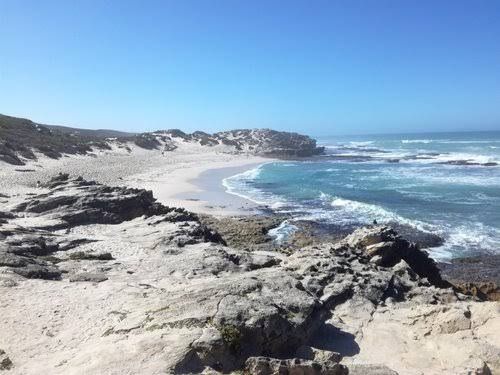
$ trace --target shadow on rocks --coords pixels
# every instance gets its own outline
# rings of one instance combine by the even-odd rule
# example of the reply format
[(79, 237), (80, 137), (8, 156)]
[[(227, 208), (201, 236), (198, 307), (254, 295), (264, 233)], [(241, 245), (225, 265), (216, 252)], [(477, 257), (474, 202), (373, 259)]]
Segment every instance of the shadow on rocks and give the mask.
[(310, 346), (323, 350), (340, 353), (343, 357), (345, 356), (349, 357), (357, 354), (360, 352), (360, 348), (355, 340), (355, 336), (350, 333), (342, 331), (342, 330), (328, 323), (324, 323), (318, 330), (316, 335), (312, 341)]

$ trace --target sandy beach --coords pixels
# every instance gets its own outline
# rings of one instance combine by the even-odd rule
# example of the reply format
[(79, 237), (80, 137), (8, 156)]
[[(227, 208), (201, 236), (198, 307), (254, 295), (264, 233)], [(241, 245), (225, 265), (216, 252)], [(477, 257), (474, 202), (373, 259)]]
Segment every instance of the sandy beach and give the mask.
[(267, 159), (256, 162), (246, 163), (246, 161), (237, 161), (237, 166), (227, 166), (220, 168), (212, 168), (206, 169), (200, 173), (194, 178), (185, 181), (186, 186), (186, 190), (179, 194), (170, 197), (170, 199), (179, 200), (179, 203), (174, 203), (174, 205), (181, 205), (195, 212), (211, 214), (217, 216), (245, 215), (254, 213), (258, 210), (259, 206), (254, 202), (233, 194), (227, 192), (223, 184), (224, 179), (254, 168), (270, 160)]
[(244, 214), (252, 212), (257, 207), (253, 203), (237, 196), (226, 193), (221, 181), (225, 178), (255, 167), (272, 159), (251, 155), (225, 153), (211, 150), (197, 145), (187, 144), (165, 155), (157, 150), (146, 150), (136, 147), (129, 153), (119, 149), (108, 151), (96, 151), (95, 157), (83, 156), (69, 156), (56, 160), (39, 155), (38, 160), (21, 167), (2, 163), (0, 170), (0, 192), (12, 195), (20, 193), (37, 191), (38, 182), (42, 183), (59, 173), (66, 173), (113, 186), (126, 186), (151, 190), (159, 202), (168, 206), (183, 207), (194, 212), (215, 215), (215, 216)]

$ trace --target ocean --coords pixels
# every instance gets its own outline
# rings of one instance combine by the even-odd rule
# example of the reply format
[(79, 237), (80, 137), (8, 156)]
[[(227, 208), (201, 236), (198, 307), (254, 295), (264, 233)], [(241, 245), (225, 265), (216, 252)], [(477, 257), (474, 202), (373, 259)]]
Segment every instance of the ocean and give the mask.
[(223, 183), (228, 192), (269, 207), (276, 212), (290, 214), (290, 218), (272, 233), (281, 242), (295, 229), (293, 222), (297, 220), (313, 221), (348, 229), (364, 224), (379, 223), (397, 223), (406, 225), (423, 232), (437, 234), (445, 240), (442, 245), (427, 249), (435, 259), (444, 261), (459, 257), (500, 253), (500, 132), (490, 132), (471, 132), (356, 136), (350, 137), (328, 137), (318, 138), (318, 145), (326, 147), (325, 155), (302, 161), (283, 161), (266, 163), (258, 167), (225, 179)]

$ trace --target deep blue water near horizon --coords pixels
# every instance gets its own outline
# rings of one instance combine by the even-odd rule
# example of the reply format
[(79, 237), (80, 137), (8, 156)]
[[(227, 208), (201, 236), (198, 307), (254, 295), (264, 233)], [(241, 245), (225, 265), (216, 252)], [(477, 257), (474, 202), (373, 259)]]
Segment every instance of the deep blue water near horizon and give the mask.
[[(380, 223), (398, 222), (426, 232), (437, 233), (445, 239), (444, 246), (428, 249), (433, 257), (443, 260), (480, 253), (500, 253), (500, 164), (500, 132), (401, 134), (318, 138), (318, 144), (326, 147), (326, 154), (313, 160), (272, 162), (223, 180), (228, 192), (242, 196), (260, 204), (266, 204), (278, 212), (289, 212), (297, 220), (307, 220), (347, 227), (371, 223), (375, 220)], [(276, 234), (281, 237), (293, 229), (293, 219), (279, 228)]]

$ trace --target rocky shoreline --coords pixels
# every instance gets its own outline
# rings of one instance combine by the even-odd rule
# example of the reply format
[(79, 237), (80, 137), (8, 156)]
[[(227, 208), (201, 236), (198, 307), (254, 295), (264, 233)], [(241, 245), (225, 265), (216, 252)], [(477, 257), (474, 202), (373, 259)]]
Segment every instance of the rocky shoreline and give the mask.
[(497, 335), (500, 325), (499, 302), (480, 302), (482, 294), (466, 295), (443, 278), (437, 264), (415, 244), (388, 227), (376, 225), (358, 229), (344, 238), (336, 237), (308, 244), (304, 232), (291, 247), (275, 246), (268, 233), (282, 221), (280, 217), (213, 218), (162, 205), (147, 190), (105, 186), (95, 182), (60, 174), (30, 193), (11, 196), (5, 193), (0, 218), (0, 287), (2, 291), (0, 357), (2, 365), (12, 373), (67, 373), (72, 371), (91, 373), (214, 373), (240, 371), (255, 374), (290, 373), (325, 374), (486, 374), (500, 371), (500, 345)]
[[(201, 215), (201, 221), (207, 225), (217, 230), (228, 242), (229, 246), (250, 250), (278, 251), (288, 254), (307, 246), (338, 242), (361, 227), (348, 228), (307, 221), (292, 221), (296, 229), (284, 242), (276, 243), (275, 238), (269, 233), (291, 218), (291, 216), (274, 213), (271, 209), (264, 208), (265, 213), (260, 215), (235, 217), (217, 218)], [(500, 301), (500, 255), (482, 255), (473, 257), (457, 258), (448, 263), (438, 262), (437, 265), (444, 278), (465, 294), (472, 295), (483, 300)], [(441, 245), (444, 241), (439, 236), (419, 231), (411, 227), (392, 222), (390, 225), (398, 234), (416, 244), (422, 249)]]

